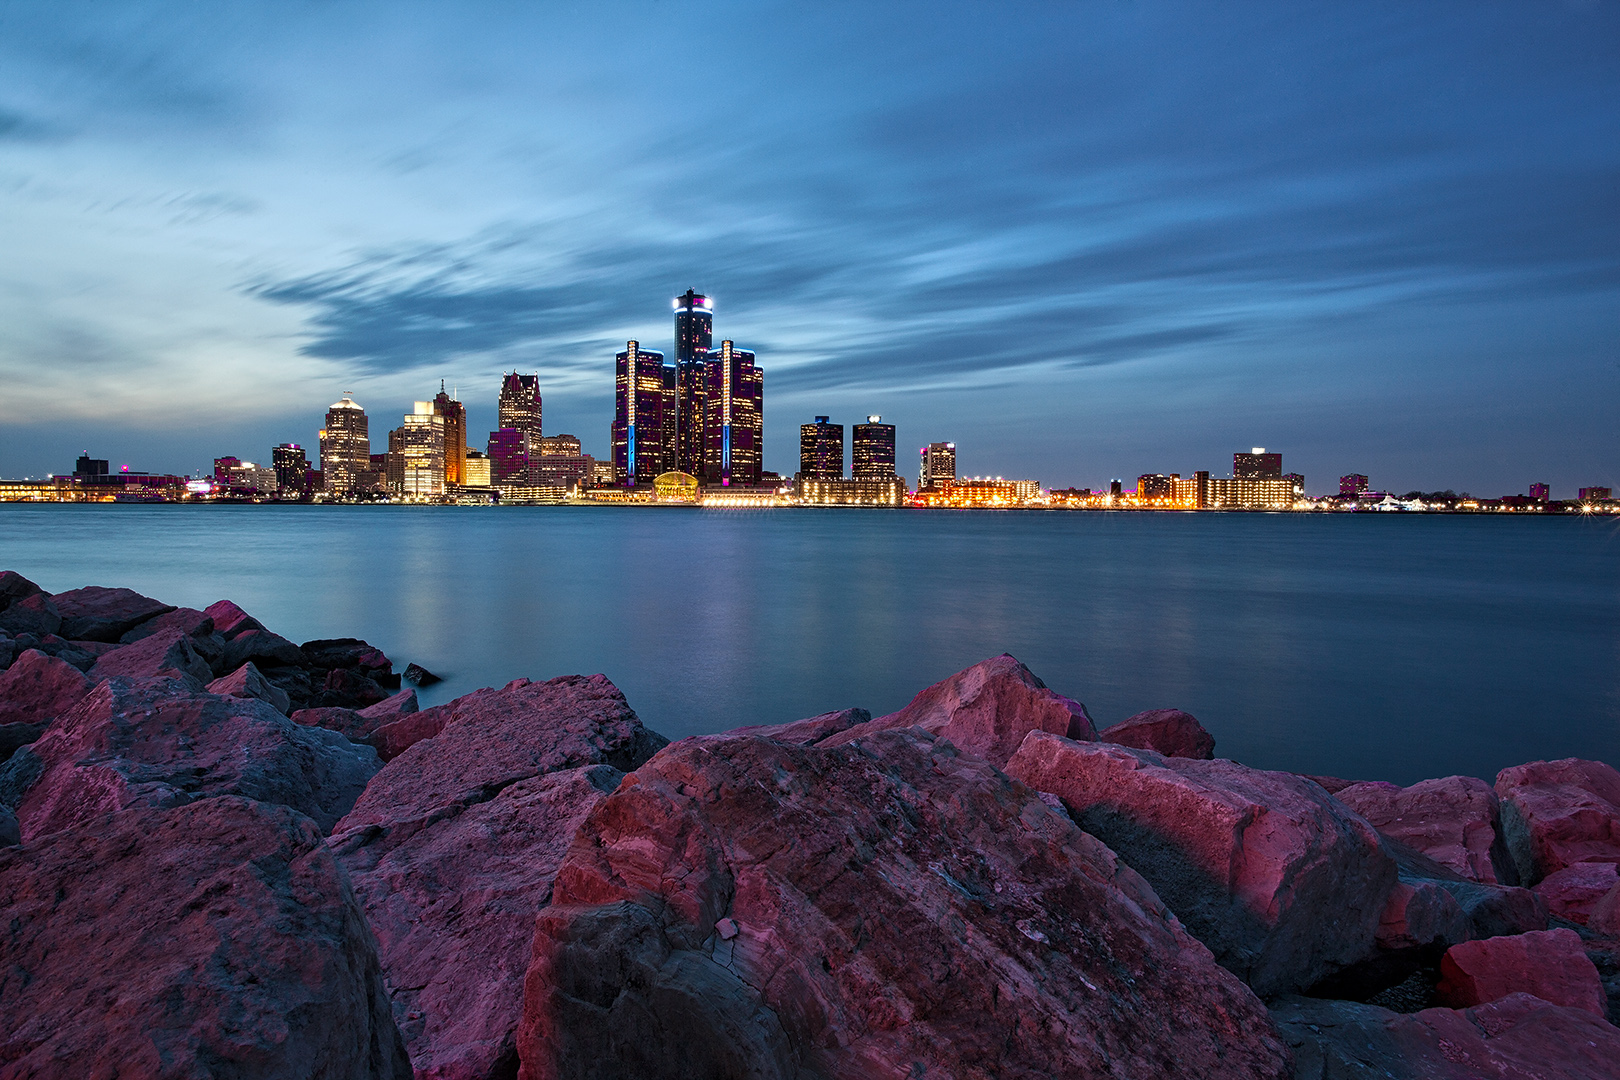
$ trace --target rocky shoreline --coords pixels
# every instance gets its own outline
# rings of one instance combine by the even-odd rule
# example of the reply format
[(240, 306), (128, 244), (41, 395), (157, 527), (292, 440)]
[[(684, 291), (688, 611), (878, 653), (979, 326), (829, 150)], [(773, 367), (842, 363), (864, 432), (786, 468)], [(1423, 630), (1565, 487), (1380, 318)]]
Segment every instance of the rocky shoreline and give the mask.
[(604, 675), (518, 680), (423, 710), (380, 651), (357, 639), (288, 642), (226, 600), (200, 612), (97, 586), (51, 596), (14, 572), (0, 573), (0, 1080), (54, 1077), (782, 1078), (843, 1077), (1614, 1078), (1620, 1049), (1620, 771), (1577, 759), (1517, 765), (1494, 780), (1447, 776), (1406, 787), (1258, 770), (1214, 757), (1215, 739), (1188, 713), (1160, 708), (1099, 731), (1081, 703), (1056, 693), (1010, 655), (992, 658), (934, 685), (889, 717), (856, 709), (671, 743), (647, 729)]

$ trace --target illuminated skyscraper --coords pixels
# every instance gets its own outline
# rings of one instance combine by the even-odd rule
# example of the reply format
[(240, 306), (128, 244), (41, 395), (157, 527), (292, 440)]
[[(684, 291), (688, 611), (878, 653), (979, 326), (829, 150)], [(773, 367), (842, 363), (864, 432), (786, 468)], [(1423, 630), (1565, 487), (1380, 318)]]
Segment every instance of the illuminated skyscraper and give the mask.
[(498, 409), (498, 428), (516, 430), (526, 435), (529, 445), (525, 447), (526, 452), (532, 450), (535, 443), (542, 435), (542, 402), (538, 384), (538, 375), (523, 375), (513, 372), (505, 375), (500, 393)]
[(956, 445), (950, 441), (929, 444), (920, 450), (919, 490), (936, 487), (956, 478)]
[(712, 299), (690, 289), (674, 300), (675, 326), (676, 469), (696, 476), (704, 476), (708, 384), (707, 362), (712, 346)]
[(708, 381), (704, 471), (701, 475), (708, 483), (722, 485), (759, 483), (762, 471), (763, 424), (763, 372), (756, 366), (754, 352), (735, 348), (731, 340), (723, 340), (719, 349), (710, 350), (706, 364)]
[[(433, 400), (433, 412), (443, 419), (444, 439), (445, 482), (451, 484), (465, 484), (466, 438), (466, 414), (464, 405), (447, 394), (441, 379), (441, 390)], [(535, 414), (537, 427), (539, 415), (539, 400), (536, 394), (535, 403)]]
[(491, 482), (495, 484), (527, 483), (530, 464), (527, 435), (519, 430), (511, 428), (503, 428), (490, 434), (487, 445), (487, 455), (490, 462)]
[(664, 468), (664, 357), (661, 352), (640, 349), (638, 341), (630, 340), (625, 350), (616, 354), (615, 391), (615, 415), (610, 434), (616, 484), (624, 486), (651, 485), (652, 481)]
[(437, 413), (433, 402), (415, 402), (413, 412), (405, 415), (401, 429), (400, 451), (403, 461), (402, 493), (408, 496), (435, 496), (443, 494), (446, 474), (446, 425), (443, 416)]
[(280, 491), (303, 493), (306, 489), (306, 478), (309, 471), (309, 464), (304, 449), (296, 444), (280, 444), (272, 449), (272, 464), (277, 476)]
[(800, 469), (799, 478), (805, 480), (834, 480), (844, 478), (844, 429), (842, 424), (831, 424), (828, 416), (815, 416), (815, 423), (801, 425)]
[(896, 476), (895, 461), (895, 425), (882, 423), (879, 415), (868, 415), (866, 423), (854, 425), (853, 430), (851, 478), (856, 479), (889, 479)]
[(677, 471), (678, 454), (677, 433), (677, 404), (678, 374), (676, 366), (666, 363), (662, 368), (663, 379), (661, 441), (662, 471)]
[(1267, 453), (1264, 447), (1256, 447), (1249, 453), (1234, 453), (1233, 458), (1233, 479), (1277, 479), (1282, 477), (1282, 455), (1278, 453)]
[(360, 474), (370, 470), (370, 446), (367, 416), (362, 408), (346, 393), (339, 402), (333, 404), (328, 410), (325, 427), (320, 433), (320, 458), (325, 490), (335, 494), (349, 494), (358, 490)]

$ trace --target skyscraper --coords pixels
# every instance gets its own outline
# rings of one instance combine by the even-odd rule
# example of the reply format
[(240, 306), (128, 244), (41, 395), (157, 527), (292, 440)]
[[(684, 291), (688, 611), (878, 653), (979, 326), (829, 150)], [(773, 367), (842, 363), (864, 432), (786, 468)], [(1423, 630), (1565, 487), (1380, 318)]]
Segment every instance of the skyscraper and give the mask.
[(503, 428), (490, 433), (487, 445), (487, 454), (490, 464), (491, 483), (496, 484), (527, 483), (530, 464), (527, 435), (523, 432), (513, 428)]
[(405, 415), (401, 429), (400, 451), (403, 459), (402, 493), (406, 495), (433, 496), (443, 494), (446, 474), (446, 426), (444, 417), (436, 412), (434, 402), (414, 402), (413, 412)]
[(675, 425), (676, 455), (675, 468), (695, 476), (704, 476), (708, 384), (707, 362), (712, 345), (712, 299), (689, 288), (686, 293), (674, 299), (675, 333), (676, 420)]
[[(461, 485), (465, 484), (466, 438), (466, 414), (464, 405), (454, 398), (446, 394), (442, 379), (441, 389), (433, 401), (433, 412), (443, 419), (444, 445), (445, 483)], [(539, 400), (536, 392), (535, 403), (535, 414), (537, 431), (539, 420)]]
[(851, 477), (855, 479), (888, 479), (896, 476), (895, 461), (895, 425), (881, 423), (881, 415), (868, 415), (866, 423), (854, 425), (853, 430)]
[(762, 471), (763, 423), (763, 372), (756, 366), (754, 352), (735, 348), (731, 340), (723, 340), (719, 349), (709, 350), (706, 366), (707, 372), (704, 478), (708, 483), (728, 486), (733, 483), (750, 484), (759, 483)]
[(800, 478), (807, 480), (830, 480), (841, 479), (844, 474), (844, 429), (842, 424), (831, 424), (828, 416), (816, 416), (814, 423), (801, 425)]
[(662, 411), (661, 438), (661, 471), (676, 471), (678, 459), (677, 430), (677, 405), (678, 375), (676, 366), (665, 363), (662, 368), (663, 386), (661, 406)]
[(664, 390), (664, 357), (661, 352), (641, 349), (637, 341), (629, 340), (626, 349), (616, 354), (615, 389), (615, 418), (611, 426), (610, 435), (616, 483), (625, 486), (649, 485), (664, 468), (663, 422)]
[(320, 458), (325, 490), (335, 494), (350, 494), (358, 490), (360, 474), (370, 469), (370, 445), (366, 412), (345, 393), (341, 400), (330, 407), (326, 416), (326, 426), (320, 433)]
[(513, 372), (505, 375), (500, 393), (498, 409), (498, 428), (517, 430), (526, 436), (530, 445), (525, 448), (526, 452), (532, 449), (533, 445), (542, 435), (542, 401), (538, 384), (538, 375), (523, 375)]
[(283, 492), (303, 493), (306, 489), (306, 479), (309, 469), (306, 453), (302, 447), (296, 444), (279, 444), (272, 450), (272, 464), (277, 476), (279, 487)]
[(938, 442), (929, 444), (920, 450), (919, 490), (936, 487), (956, 478), (956, 459), (955, 444), (950, 442)]
[(1282, 455), (1278, 453), (1267, 453), (1264, 447), (1254, 447), (1250, 453), (1233, 453), (1233, 478), (1238, 479), (1276, 479), (1282, 477)]

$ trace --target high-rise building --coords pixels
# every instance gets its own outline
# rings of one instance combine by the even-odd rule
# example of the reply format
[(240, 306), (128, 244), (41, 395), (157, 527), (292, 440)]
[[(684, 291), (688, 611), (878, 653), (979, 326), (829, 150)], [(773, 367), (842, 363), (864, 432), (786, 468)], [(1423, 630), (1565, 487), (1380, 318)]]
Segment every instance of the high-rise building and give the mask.
[(470, 487), (488, 487), (492, 485), (491, 459), (483, 453), (469, 448), (467, 452), (464, 485)]
[(662, 460), (661, 472), (677, 471), (678, 454), (677, 427), (678, 374), (675, 366), (667, 363), (662, 368), (663, 383), (662, 400), (661, 452)]
[(1152, 506), (1157, 505), (1168, 505), (1176, 502), (1176, 481), (1180, 479), (1179, 474), (1144, 474), (1138, 477), (1137, 488), (1137, 496), (1140, 504)]
[(1340, 498), (1354, 498), (1369, 490), (1369, 480), (1366, 475), (1358, 474), (1349, 474), (1340, 477)]
[(534, 444), (542, 435), (542, 401), (538, 383), (538, 375), (523, 375), (513, 372), (505, 375), (500, 393), (498, 411), (498, 428), (512, 429), (523, 433), (529, 440), (524, 452), (531, 452)]
[(1550, 496), (1550, 488), (1548, 484), (1544, 483), (1534, 483), (1529, 486), (1528, 492), (1530, 499), (1543, 502), (1549, 501)]
[(306, 490), (306, 482), (309, 466), (305, 450), (297, 444), (279, 444), (272, 449), (272, 465), (276, 472), (280, 490), (287, 493), (302, 493)]
[(1233, 453), (1233, 479), (1274, 479), (1282, 477), (1282, 455), (1278, 453), (1267, 453), (1264, 447), (1254, 447), (1250, 453)]
[(443, 494), (445, 481), (445, 419), (435, 411), (433, 402), (414, 402), (413, 412), (405, 415), (400, 432), (400, 451), (402, 455), (403, 471), (401, 493), (407, 496), (437, 496)]
[(396, 494), (403, 492), (404, 478), (404, 436), (403, 427), (390, 430), (388, 437), (388, 451), (385, 456), (384, 487), (388, 492)]
[(366, 412), (345, 393), (341, 400), (330, 407), (326, 416), (326, 425), (320, 433), (320, 464), (326, 491), (335, 494), (351, 494), (359, 489), (360, 476), (370, 468), (370, 444)]
[(920, 450), (919, 490), (935, 488), (956, 478), (956, 451), (955, 444), (950, 442), (938, 442), (929, 444)]
[(712, 346), (712, 299), (689, 289), (674, 300), (675, 336), (676, 419), (675, 424), (676, 470), (701, 477), (705, 472), (708, 377), (707, 362)]
[(487, 454), (490, 462), (491, 482), (496, 485), (512, 483), (527, 483), (530, 465), (527, 434), (514, 428), (503, 428), (490, 433), (487, 445)]
[(582, 445), (578, 438), (569, 434), (560, 434), (553, 436), (544, 436), (538, 440), (538, 445), (531, 448), (531, 456), (545, 457), (550, 456), (576, 456), (582, 453)]
[(816, 416), (814, 423), (801, 425), (801, 436), (799, 480), (836, 480), (844, 477), (844, 428), (842, 424), (831, 424), (828, 416)]
[(665, 470), (663, 437), (664, 377), (664, 357), (661, 352), (641, 349), (637, 341), (629, 340), (626, 349), (616, 354), (615, 391), (615, 417), (609, 434), (616, 482), (623, 486), (651, 485), (653, 479)]
[(705, 451), (703, 478), (709, 483), (724, 486), (759, 483), (762, 471), (763, 429), (763, 372), (756, 366), (754, 352), (735, 348), (731, 340), (723, 340), (719, 349), (710, 350), (706, 363), (708, 384), (706, 396)]
[(878, 480), (893, 478), (897, 475), (895, 465), (895, 425), (882, 423), (880, 415), (868, 415), (866, 423), (853, 426), (852, 459), (851, 478), (856, 479), (867, 479)]
[[(434, 413), (442, 418), (444, 431), (445, 482), (458, 485), (465, 484), (466, 439), (466, 414), (464, 405), (452, 396), (446, 394), (443, 379), (441, 389), (434, 399), (433, 404)], [(535, 401), (535, 423), (538, 430), (539, 416), (539, 398), (536, 390)]]

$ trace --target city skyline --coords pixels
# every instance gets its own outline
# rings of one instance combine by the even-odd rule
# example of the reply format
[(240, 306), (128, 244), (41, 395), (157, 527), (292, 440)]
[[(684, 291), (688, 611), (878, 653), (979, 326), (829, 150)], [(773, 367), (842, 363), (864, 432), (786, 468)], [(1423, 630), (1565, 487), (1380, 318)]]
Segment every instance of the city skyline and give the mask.
[[(15, 257), (0, 272), (0, 365), (14, 413), (0, 429), (0, 474), (55, 472), (87, 445), (157, 472), (198, 470), (235, 434), (249, 446), (315, 442), (307, 409), (351, 389), (378, 417), (405, 413), (439, 379), (467, 388), (514, 368), (542, 373), (550, 422), (605, 459), (600, 358), (632, 338), (673, 354), (653, 298), (700, 283), (727, 307), (727, 336), (769, 358), (765, 468), (784, 469), (806, 417), (883, 415), (913, 441), (946, 437), (981, 449), (985, 471), (1072, 485), (1166, 468), (1219, 469), (1224, 446), (1283, 445), (1306, 476), (1368, 471), (1390, 489), (1522, 490), (1530, 476), (1563, 490), (1616, 482), (1614, 299), (1620, 268), (1612, 178), (1620, 151), (1620, 18), (1610, 5), (1306, 10), (1271, 4), (1224, 12), (1172, 4), (1031, 7), (1014, 20), (978, 7), (856, 10), (831, 23), (811, 12), (705, 5), (701, 20), (669, 22), (664, 8), (634, 3), (586, 14), (422, 5), (405, 21), (364, 3), (331, 10), (248, 4), (198, 20), (168, 6), (15, 5), (0, 50), (0, 219)], [(644, 85), (601, 78), (627, 52), (771, 57), (773, 74), (715, 83), (698, 64)], [(492, 404), (469, 398), (468, 431), (496, 430)]]

